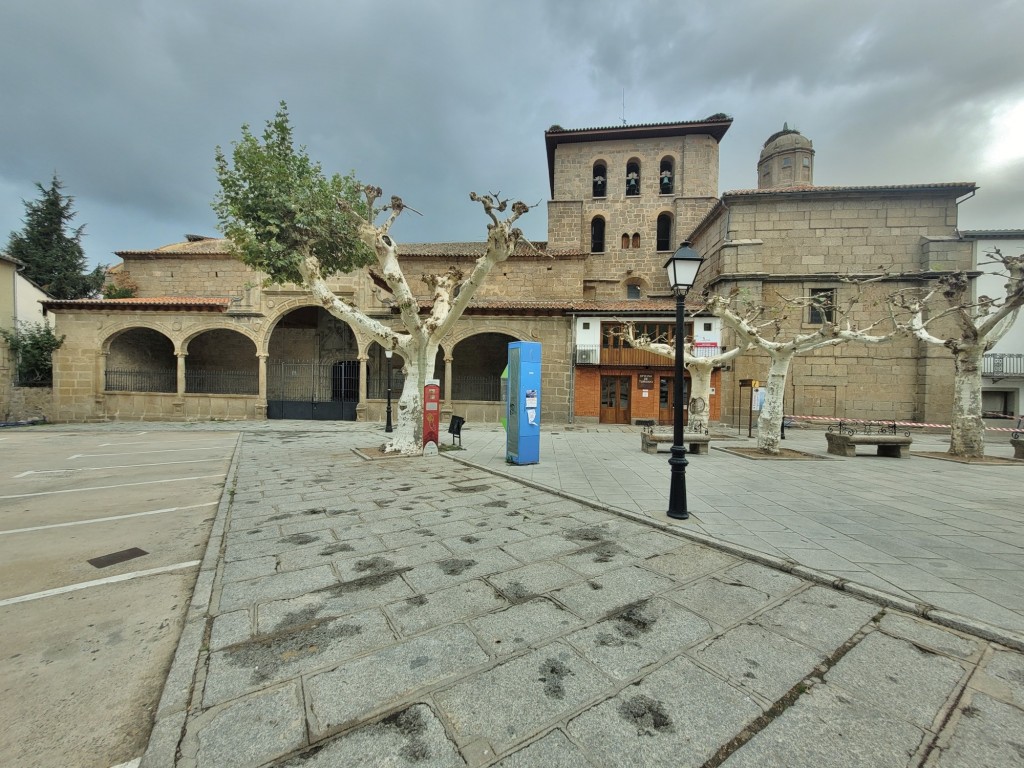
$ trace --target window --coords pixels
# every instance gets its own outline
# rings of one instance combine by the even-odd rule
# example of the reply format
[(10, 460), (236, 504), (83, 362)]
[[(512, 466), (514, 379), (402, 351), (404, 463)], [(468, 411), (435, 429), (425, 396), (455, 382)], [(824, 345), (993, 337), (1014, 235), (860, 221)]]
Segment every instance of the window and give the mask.
[(592, 219), (591, 226), (591, 252), (596, 253), (603, 253), (605, 250), (605, 220), (600, 216), (596, 216)]
[(633, 233), (632, 238), (632, 249), (636, 249), (640, 248), (640, 238), (639, 233)]
[(636, 196), (640, 194), (640, 165), (638, 161), (632, 160), (627, 163), (626, 174), (626, 196)]
[(666, 157), (661, 160), (659, 174), (659, 186), (660, 194), (672, 194), (674, 190), (674, 160), (670, 157)]
[(628, 284), (626, 287), (626, 298), (629, 300), (639, 300), (641, 297), (641, 290), (639, 285), (635, 284)]
[(621, 248), (625, 250), (630, 248), (630, 238), (628, 233), (623, 233), (621, 237)]
[(672, 216), (668, 213), (661, 213), (657, 219), (657, 251), (667, 251), (671, 250), (672, 236)]
[(808, 324), (820, 325), (834, 322), (836, 293), (836, 288), (819, 288), (810, 290), (810, 300), (808, 320)]
[(784, 168), (788, 168), (792, 166), (792, 158), (790, 157), (786, 157), (782, 159), (782, 167)]
[(607, 175), (605, 163), (599, 161), (594, 164), (593, 169), (593, 180), (592, 191), (593, 197), (605, 197), (606, 193)]

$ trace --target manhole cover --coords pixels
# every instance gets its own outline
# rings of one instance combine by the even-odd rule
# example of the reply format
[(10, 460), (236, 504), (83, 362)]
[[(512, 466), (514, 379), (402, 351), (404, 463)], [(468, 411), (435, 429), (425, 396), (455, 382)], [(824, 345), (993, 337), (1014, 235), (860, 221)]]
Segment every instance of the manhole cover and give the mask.
[(87, 560), (87, 562), (97, 568), (103, 568), (129, 560), (149, 554), (149, 553), (139, 548), (128, 549)]

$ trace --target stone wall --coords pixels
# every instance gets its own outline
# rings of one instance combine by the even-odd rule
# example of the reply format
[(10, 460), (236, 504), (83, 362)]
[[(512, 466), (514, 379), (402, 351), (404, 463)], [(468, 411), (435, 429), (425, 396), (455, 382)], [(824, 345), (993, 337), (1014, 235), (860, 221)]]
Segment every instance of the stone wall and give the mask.
[[(802, 193), (725, 196), (726, 206), (695, 237), (695, 247), (707, 256), (697, 289), (709, 287), (721, 295), (735, 294), (734, 307), (741, 310), (744, 300), (776, 309), (765, 316), (782, 317), (779, 340), (816, 330), (807, 309), (783, 312), (787, 298), (806, 296), (814, 289), (833, 288), (840, 308), (857, 295), (861, 299), (849, 316), (855, 327), (864, 328), (878, 321), (874, 334), (882, 335), (891, 330), (884, 299), (895, 290), (929, 286), (930, 282), (907, 275), (858, 288), (840, 279), (844, 276), (884, 271), (896, 274), (971, 268), (971, 247), (955, 236), (956, 208), (954, 196), (946, 190), (872, 194)], [(952, 402), (952, 359), (947, 350), (903, 337), (878, 346), (849, 343), (796, 356), (787, 383), (785, 410), (789, 414), (948, 423)], [(733, 424), (745, 418), (747, 406), (740, 399), (739, 380), (767, 378), (769, 356), (753, 350), (741, 356), (723, 376), (723, 418)], [(738, 343), (734, 333), (725, 328), (722, 343), (730, 347)]]
[(9, 384), (5, 387), (0, 387), (0, 421), (7, 422), (36, 421), (34, 420), (51, 421), (53, 409), (53, 391), (51, 387), (16, 387)]

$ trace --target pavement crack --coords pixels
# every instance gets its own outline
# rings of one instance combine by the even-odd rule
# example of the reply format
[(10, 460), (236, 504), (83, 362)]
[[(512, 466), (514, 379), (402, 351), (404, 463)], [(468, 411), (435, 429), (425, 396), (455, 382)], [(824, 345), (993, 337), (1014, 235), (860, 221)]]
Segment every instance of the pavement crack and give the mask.
[(699, 768), (718, 768), (737, 751), (766, 728), (815, 686), (822, 683), (825, 675), (848, 653), (862, 641), (873, 630), (865, 627), (874, 627), (885, 610), (880, 610), (870, 621), (814, 668), (813, 672), (799, 681), (769, 707), (764, 713), (754, 720), (731, 740), (723, 746)]

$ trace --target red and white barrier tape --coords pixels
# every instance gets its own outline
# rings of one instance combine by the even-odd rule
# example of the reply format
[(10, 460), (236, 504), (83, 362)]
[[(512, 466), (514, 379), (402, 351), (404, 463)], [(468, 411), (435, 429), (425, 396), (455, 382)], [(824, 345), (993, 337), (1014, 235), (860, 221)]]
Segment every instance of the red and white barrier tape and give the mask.
[[(914, 427), (931, 428), (950, 429), (952, 425), (946, 424), (939, 424), (904, 421), (891, 421), (879, 419), (869, 420), (850, 418), (846, 418), (819, 416), (813, 416), (791, 415), (787, 414), (783, 418), (805, 421), (821, 421), (836, 422), (840, 421), (861, 424), (876, 424), (880, 423), (887, 424), (894, 424), (901, 427)], [(1011, 432), (1022, 431), (1015, 428), (993, 427), (986, 427), (987, 431)]]

